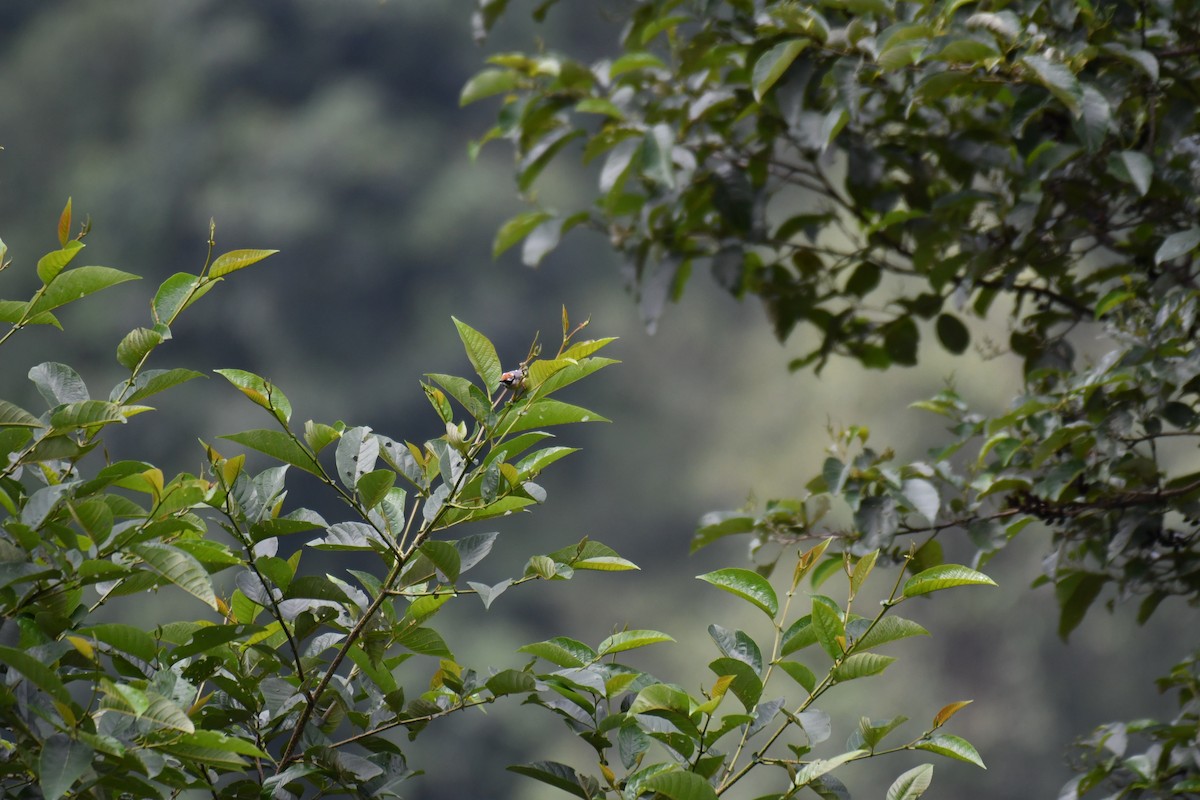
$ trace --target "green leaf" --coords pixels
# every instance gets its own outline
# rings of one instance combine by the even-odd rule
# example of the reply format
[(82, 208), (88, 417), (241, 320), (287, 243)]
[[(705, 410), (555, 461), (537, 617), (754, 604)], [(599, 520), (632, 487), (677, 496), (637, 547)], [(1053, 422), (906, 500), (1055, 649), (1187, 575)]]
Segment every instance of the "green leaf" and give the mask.
[(891, 784), (886, 794), (886, 800), (916, 800), (924, 794), (931, 784), (934, 766), (930, 764), (922, 764), (903, 773)]
[(261, 261), (266, 258), (279, 252), (278, 250), (247, 249), (241, 249), (222, 254), (213, 262), (209, 270), (209, 277), (218, 278), (238, 270), (245, 268)]
[(385, 468), (372, 471), (362, 475), (358, 480), (356, 487), (362, 499), (364, 507), (368, 509), (373, 509), (386, 497), (395, 484), (396, 473), (390, 469)]
[(536, 682), (533, 675), (524, 671), (512, 669), (506, 669), (492, 676), (485, 682), (485, 686), (493, 695), (498, 697), (507, 695), (529, 693), (536, 691)]
[(631, 703), (628, 710), (629, 714), (641, 714), (653, 711), (663, 711), (674, 712), (684, 715), (690, 713), (691, 703), (689, 696), (678, 688), (662, 683), (655, 683), (641, 690)]
[(483, 382), (485, 389), (490, 396), (491, 391), (498, 387), (503, 370), (495, 348), (491, 341), (483, 334), (457, 319), (452, 317), (471, 364)]
[(139, 280), (139, 276), (111, 268), (98, 266), (84, 266), (62, 272), (47, 288), (43, 295), (33, 305), (29, 313), (36, 315), (75, 301), (94, 293), (128, 281)]
[(1145, 196), (1149, 191), (1153, 177), (1153, 163), (1149, 157), (1140, 151), (1121, 151), (1110, 156), (1108, 164), (1108, 171), (1119, 179), (1134, 186), (1140, 196)]
[(1021, 58), (1019, 63), (1028, 68), (1036, 79), (1041, 84), (1066, 106), (1073, 116), (1078, 117), (1083, 113), (1083, 90), (1075, 76), (1065, 64), (1052, 61), (1042, 56), (1030, 54)]
[(805, 665), (799, 662), (791, 661), (779, 661), (776, 665), (808, 692), (811, 693), (816, 685), (816, 678), (813, 672)]
[(215, 286), (215, 281), (204, 281), (198, 276), (187, 273), (176, 273), (164, 281), (159, 287), (152, 301), (152, 309), (154, 320), (158, 323), (169, 326), (182, 310), (193, 303)]
[(0, 428), (7, 427), (41, 428), (42, 424), (39, 419), (23, 409), (5, 400), (0, 399)]
[(23, 650), (0, 645), (0, 660), (12, 670), (16, 671), (56, 701), (69, 707), (73, 703), (65, 686), (54, 670)]
[(45, 362), (35, 366), (29, 370), (28, 377), (35, 385), (48, 404), (52, 406), (63, 404), (84, 402), (90, 399), (86, 385), (76, 371), (67, 365), (54, 362)]
[(625, 73), (643, 69), (666, 69), (664, 62), (652, 53), (644, 52), (628, 52), (613, 61), (609, 69), (609, 76), (611, 80)]
[(154, 638), (141, 629), (130, 625), (118, 623), (104, 623), (78, 629), (79, 635), (92, 638), (108, 645), (118, 651), (132, 656), (144, 662), (153, 662), (156, 656), (157, 649)]
[(729, 689), (742, 704), (748, 712), (752, 712), (761, 698), (763, 690), (763, 684), (762, 680), (752, 667), (744, 661), (736, 658), (725, 657), (716, 659), (709, 664), (709, 669), (719, 677), (728, 676), (732, 678)]
[(140, 327), (129, 332), (118, 345), (116, 355), (118, 363), (130, 370), (136, 369), (153, 349), (164, 341), (164, 334), (157, 330)]
[(59, 800), (91, 766), (94, 751), (91, 747), (77, 740), (69, 738), (61, 733), (55, 733), (44, 741), (38, 759), (39, 781), (45, 800)]
[[(206, 377), (202, 373), (189, 369), (175, 368), (167, 370), (146, 370), (138, 374), (132, 386), (132, 390), (125, 399), (126, 402), (135, 402), (144, 398), (193, 379)], [(109, 399), (115, 402), (125, 388), (125, 383), (117, 385)]]
[(630, 630), (609, 636), (600, 643), (597, 650), (599, 656), (603, 657), (613, 653), (625, 651), (663, 642), (674, 642), (674, 638), (667, 634), (651, 630)]
[(697, 578), (745, 599), (761, 609), (773, 619), (778, 611), (778, 599), (769, 582), (759, 574), (750, 570), (739, 568), (726, 568), (701, 575)]
[(859, 653), (890, 642), (917, 635), (930, 635), (928, 630), (916, 622), (904, 618), (893, 616), (885, 616), (876, 623), (860, 638), (854, 641), (854, 650)]
[(940, 342), (947, 351), (957, 355), (965, 352), (970, 343), (970, 335), (968, 329), (956, 316), (946, 313), (942, 313), (936, 319), (936, 333)]
[(1057, 635), (1065, 642), (1072, 631), (1082, 622), (1088, 610), (1100, 593), (1108, 579), (1101, 574), (1076, 571), (1057, 578), (1055, 582), (1055, 592), (1060, 608), (1060, 617)]
[(1094, 313), (1094, 318), (1098, 320), (1105, 314), (1122, 304), (1137, 299), (1136, 293), (1125, 289), (1113, 289), (1106, 294), (1097, 302)]
[(109, 424), (126, 422), (126, 413), (145, 408), (126, 406), (99, 400), (80, 401), (58, 407), (51, 415), (50, 421), (53, 428), (59, 430), (69, 430), (102, 427)]
[(678, 769), (653, 775), (641, 783), (641, 791), (654, 792), (671, 800), (716, 800), (718, 796), (710, 783), (701, 776), (693, 772), (685, 772)]
[(817, 759), (807, 764), (797, 772), (794, 782), (794, 786), (803, 787), (845, 763), (869, 756), (870, 752), (866, 750), (852, 750), (827, 759)]
[(153, 571), (217, 611), (218, 606), (211, 579), (206, 570), (196, 558), (179, 548), (163, 544), (149, 542), (132, 546), (128, 549), (141, 558)]
[(837, 681), (842, 682), (879, 674), (895, 661), (894, 657), (871, 653), (853, 653), (834, 669), (834, 677)]
[(542, 782), (585, 800), (590, 800), (594, 796), (592, 789), (584, 790), (583, 785), (583, 778), (573, 769), (567, 765), (561, 763), (549, 761), (541, 761), (527, 764), (508, 766), (508, 770)]
[(42, 281), (44, 285), (49, 285), (78, 254), (85, 245), (77, 240), (64, 243), (62, 249), (48, 253), (39, 260), (36, 267), (37, 275)]
[(607, 418), (585, 408), (551, 399), (542, 399), (534, 402), (526, 407), (526, 411), (509, 423), (507, 418), (498, 425), (499, 432), (505, 435), (556, 425), (592, 422), (610, 422)]
[(285, 463), (290, 464), (318, 476), (322, 474), (320, 468), (309, 453), (302, 448), (292, 437), (282, 431), (267, 429), (257, 429), (234, 434), (224, 435), (220, 437), (229, 440), (263, 453)]
[(286, 424), (290, 419), (293, 410), (290, 402), (279, 388), (259, 376), (244, 370), (234, 369), (218, 369), (213, 371), (221, 375), (256, 404), (270, 411), (280, 422)]
[[(542, 223), (554, 216), (546, 211), (527, 211), (518, 214), (503, 223), (500, 227), (493, 242), (492, 253), (493, 258), (497, 258), (504, 252), (523, 239)], [(491, 388), (495, 384), (486, 384)]]
[(452, 543), (434, 540), (425, 541), (418, 550), (425, 555), (443, 575), (447, 583), (453, 584), (457, 579), (461, 570), (461, 564), (459, 551)]
[(942, 564), (923, 571), (907, 580), (903, 588), (903, 597), (912, 597), (954, 587), (970, 585), (981, 585), (996, 586), (995, 582), (984, 574), (964, 566), (952, 564)]
[(1155, 264), (1158, 265), (1190, 253), (1200, 244), (1200, 225), (1184, 231), (1180, 231), (1167, 236), (1155, 254)]
[(844, 654), (844, 647), (845, 631), (841, 613), (830, 601), (814, 598), (811, 618), (812, 622), (811, 626), (818, 642), (828, 655), (835, 660), (841, 658)]
[(948, 734), (938, 734), (916, 744), (916, 748), (974, 764), (986, 770), (986, 768), (976, 749), (967, 741), (960, 737)]
[(481, 71), (470, 78), (461, 91), (458, 105), (462, 107), (487, 97), (507, 92), (517, 87), (520, 81), (520, 74), (512, 69), (489, 68)]
[(518, 648), (518, 652), (529, 653), (561, 667), (582, 667), (592, 663), (599, 659), (598, 654), (585, 644), (566, 637), (556, 637), (549, 640), (531, 644)]
[(753, 67), (752, 84), (755, 100), (760, 103), (767, 92), (780, 78), (801, 52), (811, 45), (811, 40), (807, 38), (788, 40), (775, 45), (758, 58)]

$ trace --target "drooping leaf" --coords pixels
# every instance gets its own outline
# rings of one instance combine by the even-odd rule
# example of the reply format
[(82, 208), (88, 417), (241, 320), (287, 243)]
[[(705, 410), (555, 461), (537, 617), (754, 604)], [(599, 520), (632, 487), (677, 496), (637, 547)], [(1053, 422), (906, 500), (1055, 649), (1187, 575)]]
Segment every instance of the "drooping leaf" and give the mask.
[(68, 792), (75, 783), (90, 768), (94, 752), (92, 748), (79, 740), (73, 739), (61, 733), (55, 733), (44, 741), (38, 759), (39, 780), (45, 800), (58, 800)]
[(258, 451), (287, 464), (293, 465), (315, 475), (321, 475), (321, 470), (311, 455), (292, 438), (282, 431), (269, 429), (257, 429), (234, 434), (222, 435), (221, 437)]
[(214, 609), (218, 609), (217, 601), (210, 576), (197, 559), (179, 548), (165, 544), (148, 542), (131, 546), (130, 550), (145, 562), (153, 571)]
[(755, 100), (761, 103), (765, 95), (793, 63), (799, 54), (813, 43), (809, 38), (800, 38), (785, 41), (775, 45), (758, 58), (753, 69), (752, 84)]
[(974, 764), (980, 768), (987, 769), (975, 747), (963, 738), (948, 734), (937, 734), (916, 744), (916, 748)]
[(930, 786), (934, 767), (930, 764), (923, 764), (906, 771), (898, 776), (888, 789), (886, 795), (886, 800), (916, 800), (921, 797)]
[(701, 575), (697, 578), (745, 599), (762, 610), (773, 619), (778, 611), (778, 599), (769, 582), (759, 574), (750, 570), (739, 568), (725, 568)]

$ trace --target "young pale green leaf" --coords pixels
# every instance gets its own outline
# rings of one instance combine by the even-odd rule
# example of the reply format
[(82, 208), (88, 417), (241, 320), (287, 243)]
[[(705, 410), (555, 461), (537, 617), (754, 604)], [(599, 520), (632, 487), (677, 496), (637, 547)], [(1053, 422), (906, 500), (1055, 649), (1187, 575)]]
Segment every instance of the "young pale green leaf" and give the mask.
[(922, 764), (903, 773), (891, 784), (886, 794), (886, 800), (916, 800), (923, 795), (930, 785), (934, 768), (932, 764)]
[(755, 100), (761, 103), (767, 92), (782, 76), (795, 60), (797, 56), (811, 45), (812, 41), (807, 38), (788, 40), (775, 45), (758, 58), (753, 68), (752, 83)]
[(228, 381), (256, 404), (270, 411), (280, 422), (285, 424), (290, 420), (292, 409), (290, 402), (279, 388), (261, 377), (247, 371), (236, 369), (218, 369), (214, 372), (225, 377)]
[(261, 261), (266, 258), (279, 252), (278, 250), (248, 249), (241, 249), (222, 254), (213, 262), (209, 270), (209, 277), (218, 278), (238, 270), (245, 268)]
[(653, 775), (641, 783), (641, 791), (655, 793), (671, 800), (716, 800), (718, 796), (709, 781), (694, 772), (686, 772), (678, 769)]
[(489, 395), (499, 384), (503, 370), (495, 348), (491, 341), (481, 333), (458, 319), (452, 318), (457, 329), (471, 364), (482, 380), (485, 388)]
[(44, 800), (59, 800), (91, 766), (94, 750), (87, 744), (57, 732), (45, 740), (38, 758), (39, 780)]
[(29, 311), (30, 315), (36, 315), (75, 301), (94, 293), (128, 281), (141, 279), (136, 275), (107, 267), (95, 266), (84, 266), (62, 272), (46, 289), (42, 296), (33, 304)]
[(144, 561), (153, 571), (214, 609), (219, 609), (210, 576), (198, 560), (187, 552), (173, 546), (151, 542), (130, 546), (130, 550)]
[(321, 469), (310, 454), (290, 436), (282, 431), (266, 429), (257, 429), (234, 434), (224, 435), (220, 437), (237, 443), (263, 453), (285, 463), (290, 464), (318, 476), (322, 475)]
[(879, 550), (872, 550), (857, 560), (850, 577), (850, 590), (852, 595), (856, 595), (875, 565), (878, 555)]
[(912, 597), (959, 586), (976, 585), (996, 586), (995, 582), (984, 574), (964, 566), (952, 564), (942, 564), (923, 571), (907, 580), (903, 588), (903, 597)]
[(938, 734), (916, 744), (916, 748), (974, 764), (986, 770), (985, 765), (974, 746), (964, 739), (960, 737), (948, 734)]
[(697, 578), (745, 599), (762, 610), (773, 619), (778, 611), (778, 600), (776, 594), (768, 581), (756, 572), (741, 568), (726, 568), (701, 575)]
[(842, 682), (879, 674), (895, 661), (894, 657), (871, 653), (856, 653), (849, 656), (834, 669), (834, 677), (837, 681)]
[(628, 714), (641, 714), (653, 711), (670, 711), (685, 715), (690, 713), (691, 701), (688, 695), (678, 688), (662, 683), (655, 683), (641, 690), (629, 706)]
[(736, 658), (725, 657), (716, 659), (709, 664), (709, 669), (719, 677), (727, 677), (731, 679), (729, 689), (742, 704), (747, 711), (753, 711), (761, 698), (763, 690), (763, 682), (757, 672), (748, 664), (744, 661)]
[(599, 656), (603, 657), (615, 653), (634, 649), (658, 643), (676, 641), (667, 634), (650, 630), (632, 630), (622, 632), (609, 636), (600, 643), (597, 650)]
[(481, 71), (470, 78), (461, 91), (459, 99), (460, 108), (487, 97), (511, 91), (520, 81), (520, 73), (512, 69), (489, 68)]
[(37, 275), (42, 281), (44, 285), (49, 285), (78, 254), (84, 246), (82, 242), (72, 241), (63, 244), (62, 249), (48, 253), (39, 260), (36, 267)]

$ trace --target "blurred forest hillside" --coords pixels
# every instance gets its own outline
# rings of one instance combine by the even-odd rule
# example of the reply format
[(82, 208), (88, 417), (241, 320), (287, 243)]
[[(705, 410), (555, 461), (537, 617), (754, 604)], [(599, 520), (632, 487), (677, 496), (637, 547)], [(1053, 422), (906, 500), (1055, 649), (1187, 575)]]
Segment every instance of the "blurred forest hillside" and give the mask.
[[(450, 642), (463, 661), (519, 662), (514, 649), (553, 630), (592, 642), (623, 626), (669, 631), (680, 641), (657, 655), (679, 675), (690, 651), (711, 646), (699, 620), (730, 614), (729, 606), (693, 580), (721, 558), (718, 552), (689, 559), (688, 541), (702, 512), (741, 505), (749, 490), (794, 493), (823, 460), (828, 428), (858, 422), (891, 439), (876, 442), (918, 457), (930, 416), (900, 409), (935, 392), (948, 375), (974, 404), (1006, 396), (1019, 366), (969, 353), (956, 358), (931, 350), (919, 369), (871, 375), (835, 362), (819, 377), (787, 374), (786, 365), (807, 343), (776, 344), (759, 309), (735, 302), (705, 279), (691, 282), (688, 302), (670, 309), (652, 338), (621, 288), (619, 266), (604, 241), (579, 237), (534, 271), (521, 266), (514, 250), (491, 262), (496, 226), (524, 206), (513, 196), (511, 156), (498, 146), (470, 161), (467, 145), (490, 125), (488, 108), (458, 108), (459, 90), (489, 52), (535, 36), (519, 13), (504, 22), (482, 52), (471, 40), (471, 2), (279, 0), (86, 3), (45, 0), (4, 0), (0, 12), (0, 230), (15, 263), (27, 265), (54, 243), (51, 224), (66, 198), (95, 224), (87, 245), (95, 261), (148, 277), (67, 318), (81, 349), (71, 360), (89, 382), (112, 383), (120, 374), (112, 353), (121, 334), (144, 316), (153, 287), (173, 272), (200, 268), (212, 217), (219, 248), (278, 248), (282, 253), (178, 329), (163, 358), (196, 369), (231, 367), (262, 373), (288, 392), (299, 419), (343, 420), (413, 440), (438, 433), (418, 383), (422, 374), (466, 368), (450, 314), (487, 333), (515, 367), (538, 327), (553, 339), (563, 305), (596, 336), (619, 335), (612, 354), (624, 364), (604, 374), (585, 403), (611, 419), (563, 442), (584, 448), (548, 485), (547, 507), (496, 526), (520, 542), (494, 567), (515, 570), (529, 553), (593, 535), (640, 565), (644, 572), (577, 579), (575, 592), (544, 585), (497, 603), (474, 642)], [(960, 723), (992, 769), (984, 774), (962, 765), (939, 767), (938, 797), (969, 791), (978, 798), (1051, 795), (1068, 775), (1053, 749), (1097, 724), (1153, 705), (1149, 685), (1179, 654), (1155, 654), (1175, 623), (1167, 612), (1140, 630), (1128, 610), (1090, 616), (1066, 648), (1055, 637), (1054, 604), (1026, 589), (1037, 573), (1038, 541), (1031, 536), (988, 566), (1003, 588), (959, 606), (960, 618), (925, 621), (940, 634), (912, 665), (867, 684), (905, 714), (937, 701), (906, 696), (904, 675), (939, 673), (939, 698), (974, 697), (976, 704)], [(438, 735), (456, 737), (463, 764), (425, 762), (420, 796), (454, 797), (487, 784), (492, 796), (530, 796), (535, 787), (502, 770), (509, 762), (553, 757), (553, 733), (515, 707), (454, 721), (416, 747), (435, 747)], [(202, 459), (197, 441), (246, 428), (252, 409), (211, 380), (166, 400), (139, 434), (151, 429), (163, 469), (195, 469)], [(619, 26), (615, 15), (578, 3), (551, 20), (559, 40), (598, 50)], [(7, 357), (26, 365), (50, 358), (64, 335), (48, 329), (15, 342)], [(538, 191), (568, 198), (594, 177), (583, 168), (547, 173)], [(3, 279), (32, 284), (31, 270), (12, 269)], [(5, 388), (16, 402), (35, 393), (31, 385)], [(190, 414), (203, 420), (202, 430), (176, 424)]]

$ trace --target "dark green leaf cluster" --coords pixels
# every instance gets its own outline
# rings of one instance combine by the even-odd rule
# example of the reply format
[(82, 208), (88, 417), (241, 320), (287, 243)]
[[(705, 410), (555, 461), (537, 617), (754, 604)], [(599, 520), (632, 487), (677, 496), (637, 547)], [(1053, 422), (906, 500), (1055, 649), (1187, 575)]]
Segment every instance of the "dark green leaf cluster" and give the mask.
[[(1140, 621), (1171, 595), (1200, 604), (1200, 475), (1180, 452), (1194, 446), (1200, 419), (1200, 356), (1196, 355), (1199, 229), (1196, 225), (1200, 129), (1194, 113), (1200, 9), (1193, 4), (1027, 0), (997, 4), (763, 0), (639, 0), (625, 8), (627, 22), (612, 58), (585, 62), (557, 53), (501, 54), (463, 90), (463, 103), (499, 95), (498, 122), (481, 140), (507, 139), (516, 153), (518, 187), (536, 204), (531, 185), (572, 141), (598, 170), (591, 206), (566, 212), (539, 207), (508, 222), (495, 240), (497, 252), (524, 241), (526, 263), (535, 264), (574, 226), (601, 231), (626, 259), (637, 299), (650, 324), (700, 265), (733, 295), (760, 298), (780, 340), (805, 326), (813, 344), (790, 367), (820, 369), (834, 355), (852, 358), (868, 368), (915, 365), (930, 332), (948, 353), (1020, 358), (1025, 375), (1004, 412), (988, 416), (969, 408), (952, 388), (917, 406), (950, 419), (949, 439), (912, 464), (866, 446), (866, 429), (847, 428), (804, 497), (772, 500), (762, 509), (712, 513), (702, 520), (693, 550), (731, 535), (749, 534), (760, 573), (769, 574), (788, 544), (834, 536), (855, 556), (880, 550), (892, 561), (910, 553), (922, 569), (941, 564), (940, 535), (964, 532), (978, 548), (977, 567), (1028, 525), (1050, 534), (1043, 582), (1053, 582), (1065, 638), (1098, 599), (1141, 598)], [(973, 339), (972, 318), (1006, 317), (1007, 342)], [(507, 3), (483, 0), (476, 24), (484, 33)], [(1196, 735), (1198, 722), (1185, 714), (1176, 728), (1180, 742)], [(1162, 747), (1172, 769), (1189, 758)]]
[[(1002, 294), (1027, 310), (1011, 344), (1031, 364), (1061, 356), (1060, 325), (1117, 306), (1145, 286), (1160, 292), (1190, 280), (1189, 255), (1200, 242), (1195, 222), (1196, 140), (1191, 121), (1198, 67), (1191, 46), (1200, 18), (1189, 5), (1028, 0), (992, 10), (966, 3), (916, 5), (889, 1), (809, 4), (775, 0), (682, 3), (675, 0), (633, 2), (616, 58), (587, 64), (553, 52), (499, 55), (463, 89), (463, 102), (502, 95), (499, 122), (482, 139), (507, 138), (516, 150), (518, 186), (525, 192), (569, 142), (582, 142), (584, 161), (599, 164), (595, 205), (571, 213), (542, 209), (521, 214), (500, 230), (496, 252), (525, 239), (524, 261), (535, 265), (567, 230), (582, 224), (604, 233), (625, 256), (646, 318), (656, 319), (667, 296), (678, 295), (694, 266), (708, 264), (716, 280), (734, 294), (760, 297), (781, 339), (802, 322), (815, 327), (821, 343), (792, 366), (822, 365), (833, 354), (845, 354), (872, 368), (914, 364), (926, 319), (947, 351), (962, 353), (971, 341), (963, 316), (984, 315)], [(482, 20), (492, 20), (505, 3), (485, 2)]]

